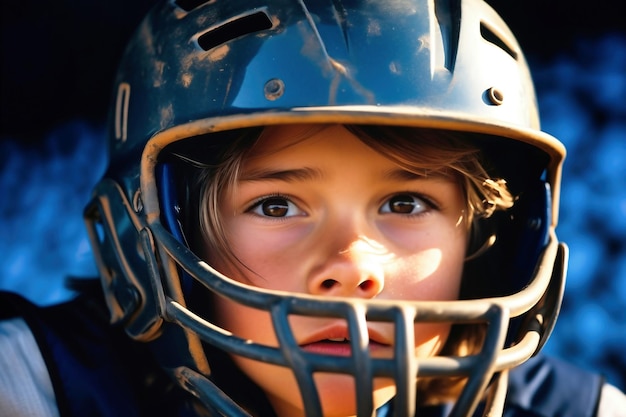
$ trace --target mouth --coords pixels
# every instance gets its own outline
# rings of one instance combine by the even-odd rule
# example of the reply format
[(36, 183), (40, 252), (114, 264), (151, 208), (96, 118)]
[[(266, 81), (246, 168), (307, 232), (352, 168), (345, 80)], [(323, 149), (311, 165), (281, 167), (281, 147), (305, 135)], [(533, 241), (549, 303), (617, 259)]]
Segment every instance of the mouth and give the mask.
[[(352, 344), (348, 334), (348, 329), (344, 327), (334, 327), (317, 333), (300, 344), (301, 348), (306, 351), (312, 353), (340, 356), (350, 356), (352, 352)], [(372, 329), (368, 329), (369, 340), (368, 345), (370, 352), (375, 352), (386, 348), (390, 348), (391, 344), (380, 334)]]

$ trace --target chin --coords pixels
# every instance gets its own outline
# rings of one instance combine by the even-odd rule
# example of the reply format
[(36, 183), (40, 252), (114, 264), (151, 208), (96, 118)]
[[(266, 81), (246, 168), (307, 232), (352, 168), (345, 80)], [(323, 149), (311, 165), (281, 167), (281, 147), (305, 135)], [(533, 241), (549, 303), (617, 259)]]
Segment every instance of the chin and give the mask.
[[(326, 417), (343, 417), (356, 415), (356, 402), (354, 378), (352, 376), (323, 373), (314, 376), (322, 403), (323, 415)], [(387, 402), (392, 399), (396, 391), (394, 383), (391, 379), (383, 378), (376, 378), (374, 382), (374, 390), (373, 394), (374, 408), (379, 408)]]

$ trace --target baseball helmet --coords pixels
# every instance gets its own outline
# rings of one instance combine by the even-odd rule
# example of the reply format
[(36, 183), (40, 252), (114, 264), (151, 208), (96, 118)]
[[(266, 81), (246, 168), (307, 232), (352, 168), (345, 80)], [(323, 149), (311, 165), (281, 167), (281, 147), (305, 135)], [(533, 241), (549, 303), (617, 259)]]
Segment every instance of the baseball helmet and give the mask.
[[(151, 345), (160, 364), (181, 386), (195, 395), (209, 410), (226, 415), (247, 415), (214, 379), (214, 350), (292, 368), (308, 415), (319, 416), (322, 411), (312, 374), (316, 372), (334, 372), (354, 375), (358, 416), (373, 415), (372, 379), (381, 376), (395, 379), (397, 387), (394, 408), (397, 415), (414, 415), (417, 378), (468, 378), (450, 415), (469, 415), (485, 397), (488, 411), (502, 409), (508, 371), (539, 352), (554, 326), (563, 294), (567, 248), (556, 237), (561, 166), (566, 151), (561, 143), (540, 129), (536, 98), (528, 66), (513, 33), (484, 0), (304, 0), (169, 0), (154, 6), (130, 39), (116, 75), (110, 120), (110, 164), (84, 212), (112, 321), (122, 324), (130, 337)], [(467, 274), (490, 270), (472, 294), (457, 301), (411, 302), (289, 294), (250, 286), (222, 275), (197, 254), (186, 232), (193, 199), (171, 155), (189, 149), (206, 154), (208, 159), (240, 132), (272, 125), (298, 123), (370, 125), (463, 132), (476, 139), (518, 197), (515, 206), (498, 221), (494, 243), (484, 254), (468, 262)], [(279, 346), (268, 346), (238, 337), (217, 326), (192, 300), (197, 288), (271, 314)], [(484, 325), (486, 329), (481, 351), (475, 355), (416, 358), (411, 351), (413, 324), (421, 321)], [(352, 356), (338, 357), (305, 352), (295, 342), (288, 321), (289, 315), (338, 317), (348, 322)], [(393, 359), (372, 358), (368, 351), (366, 320), (391, 322), (397, 331)]]

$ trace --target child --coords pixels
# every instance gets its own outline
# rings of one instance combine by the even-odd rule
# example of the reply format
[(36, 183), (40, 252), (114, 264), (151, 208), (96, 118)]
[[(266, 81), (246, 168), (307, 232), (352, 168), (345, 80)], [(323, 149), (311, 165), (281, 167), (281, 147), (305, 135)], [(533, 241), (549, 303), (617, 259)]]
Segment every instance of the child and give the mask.
[[(512, 198), (503, 182), (490, 179), (478, 159), (479, 151), (469, 146), (462, 136), (435, 131), (364, 126), (318, 125), (267, 126), (259, 135), (243, 134), (227, 147), (226, 159), (207, 164), (201, 171), (195, 194), (199, 196), (201, 230), (197, 252), (221, 273), (256, 287), (289, 292), (293, 294), (385, 300), (391, 308), (400, 308), (396, 300), (458, 300), (463, 265), (478, 249), (467, 247), (474, 218), (487, 218), (495, 210), (511, 207)], [(350, 357), (352, 350), (350, 325), (337, 317), (314, 318), (289, 316), (294, 339), (304, 352)], [(278, 415), (293, 416), (302, 414), (303, 408), (292, 373), (286, 368), (234, 357), (236, 365), (262, 388)], [(213, 298), (214, 322), (240, 337), (270, 346), (279, 346), (268, 313), (221, 298)], [(351, 378), (329, 374), (315, 378), (325, 415), (351, 415), (355, 413), (354, 382)], [(440, 351), (449, 337), (449, 323), (415, 324), (414, 350), (402, 354), (420, 358), (432, 356)], [(380, 322), (367, 325), (366, 340), (373, 358), (393, 359), (395, 340), (393, 325)], [(379, 408), (395, 394), (393, 378), (374, 379), (374, 407)], [(449, 348), (457, 355), (477, 346), (479, 336), (465, 330)], [(227, 378), (233, 374), (233, 369), (223, 369), (215, 378)], [(212, 297), (205, 294), (198, 298), (199, 305)]]
[[(248, 1), (178, 1), (163, 2), (152, 10), (129, 43), (118, 73), (111, 122), (110, 167), (85, 212), (113, 330), (82, 335), (80, 347), (101, 341), (106, 370), (90, 361), (93, 349), (71, 369), (98, 369), (97, 394), (76, 395), (83, 390), (65, 382), (66, 370), (51, 372), (58, 406), (69, 414), (168, 411), (180, 415), (324, 416), (451, 415), (615, 415), (625, 397), (593, 374), (536, 356), (553, 328), (562, 298), (567, 250), (555, 237), (563, 145), (540, 130), (532, 83), (521, 50), (504, 23), (482, 0), (444, 1), (277, 1), (255, 5)], [(179, 387), (163, 382), (153, 360)], [(68, 348), (43, 355), (57, 361)], [(119, 340), (118, 327), (138, 343)], [(123, 356), (108, 362), (114, 351)]]

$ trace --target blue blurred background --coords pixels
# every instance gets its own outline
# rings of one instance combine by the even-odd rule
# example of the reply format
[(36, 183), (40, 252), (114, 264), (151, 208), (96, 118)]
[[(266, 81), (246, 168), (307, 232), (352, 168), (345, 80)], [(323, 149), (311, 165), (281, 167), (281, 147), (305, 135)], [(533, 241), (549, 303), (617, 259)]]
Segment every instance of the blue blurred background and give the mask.
[[(92, 276), (96, 274), (80, 214), (93, 185), (105, 169), (104, 123), (114, 69), (125, 41), (153, 0), (90, 2), (78, 0), (43, 1), (30, 2), (2, 2), (0, 186), (0, 289), (14, 289), (42, 305), (62, 302), (73, 295), (62, 286), (66, 276)], [(496, 0), (488, 1), (508, 21), (526, 53), (534, 75), (544, 129), (564, 142), (569, 152), (564, 171), (559, 237), (570, 245), (570, 267), (562, 315), (545, 350), (588, 369), (599, 370), (612, 383), (626, 391), (626, 2), (615, 0), (595, 0), (592, 7), (587, 0), (528, 0), (521, 2)]]

